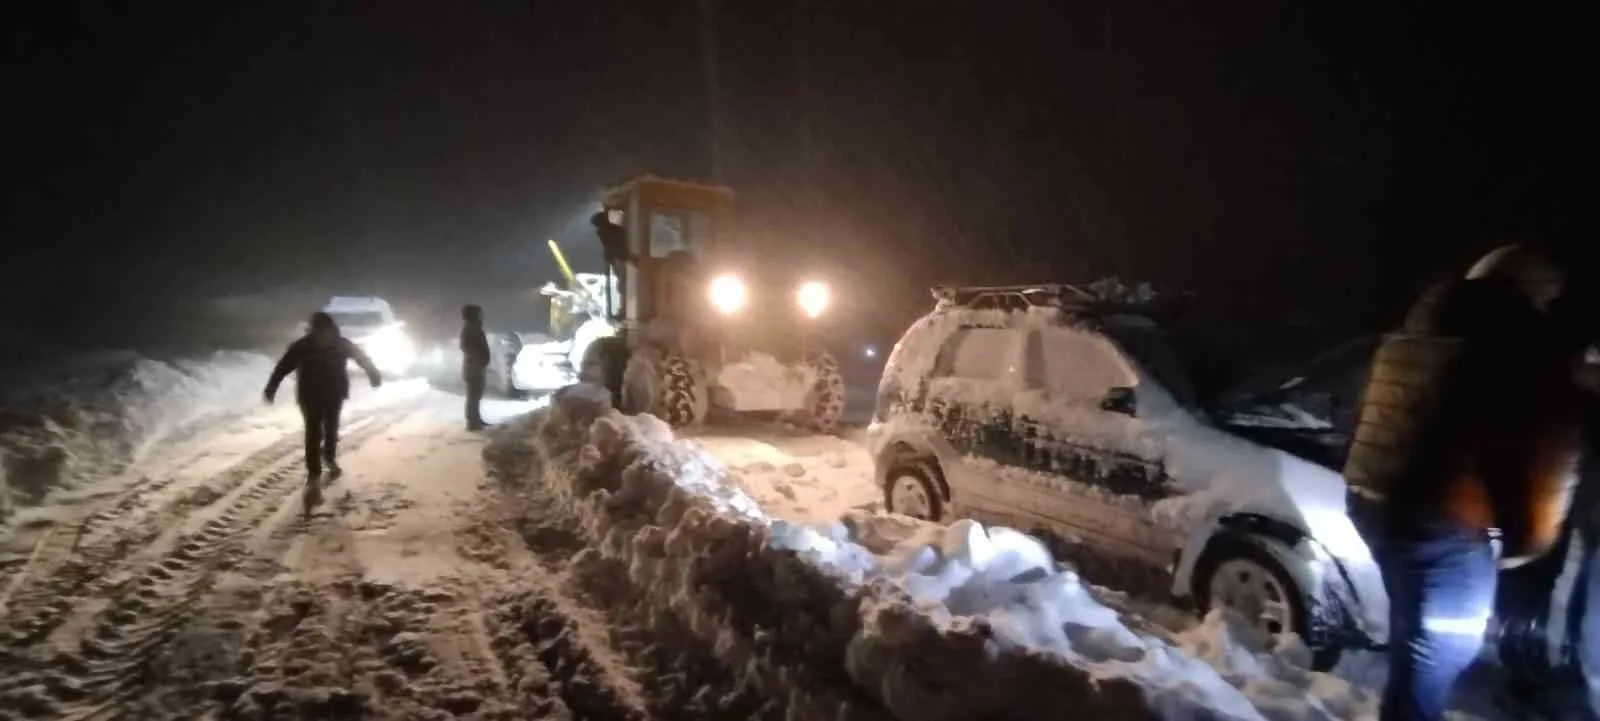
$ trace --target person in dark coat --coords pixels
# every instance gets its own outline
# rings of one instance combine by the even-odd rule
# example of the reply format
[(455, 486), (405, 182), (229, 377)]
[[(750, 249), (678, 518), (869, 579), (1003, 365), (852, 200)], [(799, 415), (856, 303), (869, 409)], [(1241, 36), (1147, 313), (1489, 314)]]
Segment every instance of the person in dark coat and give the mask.
[(1529, 247), (1507, 246), (1486, 256), (1464, 275), (1433, 287), (1416, 302), (1401, 329), (1384, 337), (1374, 357), (1344, 475), (1350, 486), (1349, 511), (1380, 566), (1390, 601), (1390, 669), (1380, 721), (1438, 721), (1455, 682), (1476, 656), (1494, 608), (1498, 567), (1513, 567), (1546, 552), (1559, 536), (1567, 511), (1581, 445), (1584, 412), (1578, 380), (1585, 345), (1555, 311), (1565, 287), (1565, 274), (1545, 255)]
[(604, 262), (608, 270), (607, 277), (605, 305), (607, 313), (614, 317), (606, 319), (615, 321), (617, 316), (623, 311), (619, 308), (611, 308), (611, 279), (615, 278), (618, 297), (627, 298), (628, 276), (626, 267), (633, 259), (629, 249), (626, 229), (622, 226), (611, 222), (607, 211), (603, 210), (591, 215), (591, 222), (601, 243)]
[(481, 416), (481, 402), (485, 391), (487, 370), (491, 360), (490, 349), (483, 325), (482, 308), (476, 305), (467, 305), (462, 308), (463, 327), (460, 335), (459, 346), (462, 353), (462, 370), (466, 391), (465, 412), (467, 428), (473, 432), (487, 427)]
[(373, 388), (381, 387), (381, 375), (371, 360), (356, 344), (344, 337), (331, 316), (323, 312), (312, 314), (307, 334), (290, 345), (273, 370), (264, 392), (265, 401), (272, 404), (282, 381), (292, 372), (296, 377), (296, 400), (303, 415), (305, 436), (305, 464), (308, 476), (307, 489), (308, 506), (319, 496), (324, 461), (333, 479), (342, 472), (336, 460), (342, 406), (349, 394), (348, 364), (353, 360), (365, 371)]

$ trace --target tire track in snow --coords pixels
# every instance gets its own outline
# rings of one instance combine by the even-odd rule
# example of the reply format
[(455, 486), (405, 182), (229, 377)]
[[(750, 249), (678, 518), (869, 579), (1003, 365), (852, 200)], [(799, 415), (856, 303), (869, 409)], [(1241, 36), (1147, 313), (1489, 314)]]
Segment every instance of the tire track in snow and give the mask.
[[(644, 721), (663, 717), (649, 713), (639, 701), (640, 690), (601, 637), (608, 621), (578, 608), (556, 591), (518, 536), (472, 509), (456, 517), (471, 520), (454, 533), (464, 562), (455, 575), (418, 585), (371, 578), (357, 556), (346, 553), (355, 539), (340, 524), (343, 514), (318, 514), (295, 539), (316, 563), (315, 577), (272, 583), (250, 619), (236, 612), (211, 619), (212, 625), (251, 628), (238, 643), (243, 651), (204, 670), (194, 669), (192, 659), (178, 661), (187, 668), (158, 668), (148, 691), (174, 687), (184, 681), (205, 689), (178, 701), (143, 696), (121, 711), (144, 710), (143, 718), (188, 718), (176, 710), (215, 709), (217, 718), (344, 719), (464, 718), (490, 719), (566, 718), (602, 721)], [(255, 560), (266, 560), (285, 551), (275, 530)], [(201, 619), (182, 632), (185, 637), (204, 637)]]
[[(465, 600), (486, 611), (476, 616), (467, 636), (500, 690), (498, 702), (517, 710), (519, 718), (573, 718), (600, 721), (646, 721), (655, 718), (643, 704), (641, 688), (602, 635), (607, 620), (586, 612), (558, 591), (563, 575), (552, 557), (533, 556), (524, 538), (509, 527), (520, 514), (521, 499), (498, 498), (490, 515), (457, 532), (457, 553), (469, 560), (485, 565), (491, 572), (482, 576), (489, 584), (471, 589)], [(557, 531), (557, 536), (545, 540), (567, 549), (576, 538)], [(481, 490), (494, 495), (496, 490), (485, 484)]]
[(491, 643), (514, 687), (526, 697), (516, 700), (527, 711), (541, 710), (550, 713), (550, 699), (556, 698), (571, 717), (599, 721), (646, 721), (654, 717), (637, 703), (631, 679), (618, 679), (597, 658), (590, 641), (584, 638), (586, 629), (554, 594), (536, 592), (530, 593), (512, 593), (497, 598), (494, 603), (496, 610), (489, 622), (495, 636)]
[[(110, 591), (110, 602), (90, 620), (76, 652), (64, 652), (34, 664), (17, 657), (2, 659), (11, 667), (31, 667), (0, 682), (0, 706), (68, 714), (70, 719), (109, 709), (142, 688), (151, 651), (172, 640), (209, 596), (220, 569), (239, 555), (250, 532), (271, 517), (303, 483), (303, 461), (297, 457), (271, 458), (263, 452), (223, 473), (216, 485), (228, 490), (201, 505), (207, 507), (231, 497), (219, 513), (195, 531), (178, 535), (173, 548), (125, 582), (106, 582), (104, 572), (91, 577), (96, 583), (74, 579), (66, 583), (91, 592)], [(345, 437), (352, 449), (400, 422), (409, 411), (365, 415)], [(44, 614), (58, 625), (71, 609), (71, 601), (49, 605)]]
[[(104, 507), (89, 514), (74, 530), (58, 529), (45, 539), (38, 559), (22, 572), (32, 577), (21, 579), (20, 588), (3, 612), (6, 625), (0, 628), (4, 640), (13, 648), (32, 645), (56, 629), (73, 607), (69, 599), (86, 594), (86, 589), (134, 553), (148, 545), (168, 527), (172, 519), (182, 513), (206, 507), (272, 466), (291, 460), (302, 449), (302, 439), (292, 435), (255, 452), (220, 473), (195, 483), (196, 491), (149, 510), (150, 500), (180, 480), (176, 473), (129, 489)], [(96, 536), (96, 530), (115, 524), (103, 535)], [(354, 421), (358, 423), (373, 415), (368, 414)]]

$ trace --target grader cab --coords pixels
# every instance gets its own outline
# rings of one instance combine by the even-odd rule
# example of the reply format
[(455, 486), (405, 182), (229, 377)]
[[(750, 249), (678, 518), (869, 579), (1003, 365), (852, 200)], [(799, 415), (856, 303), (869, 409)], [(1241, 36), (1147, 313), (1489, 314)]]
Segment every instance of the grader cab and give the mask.
[(617, 292), (607, 289), (605, 298), (620, 298), (619, 307), (606, 309), (619, 329), (618, 335), (594, 341), (582, 359), (580, 379), (607, 387), (624, 412), (649, 412), (678, 427), (695, 424), (715, 413), (769, 412), (787, 415), (821, 431), (833, 431), (843, 410), (843, 381), (836, 358), (811, 342), (816, 324), (824, 322), (830, 295), (827, 286), (814, 278), (760, 276), (760, 282), (725, 267), (732, 238), (725, 232), (734, 194), (729, 188), (643, 176), (603, 191), (601, 212), (591, 218), (604, 248), (609, 277), (616, 277)]

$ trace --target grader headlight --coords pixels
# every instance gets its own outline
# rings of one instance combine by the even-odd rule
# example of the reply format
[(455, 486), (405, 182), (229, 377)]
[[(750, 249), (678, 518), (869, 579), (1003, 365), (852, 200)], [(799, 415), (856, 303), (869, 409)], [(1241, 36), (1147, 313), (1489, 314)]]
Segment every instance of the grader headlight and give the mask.
[(800, 285), (797, 294), (797, 302), (803, 313), (809, 318), (817, 318), (825, 312), (831, 300), (830, 290), (826, 284), (818, 281), (809, 281)]
[(741, 312), (747, 304), (748, 298), (747, 288), (743, 280), (733, 274), (725, 274), (715, 278), (710, 285), (708, 295), (714, 309), (719, 313), (726, 316), (730, 316)]

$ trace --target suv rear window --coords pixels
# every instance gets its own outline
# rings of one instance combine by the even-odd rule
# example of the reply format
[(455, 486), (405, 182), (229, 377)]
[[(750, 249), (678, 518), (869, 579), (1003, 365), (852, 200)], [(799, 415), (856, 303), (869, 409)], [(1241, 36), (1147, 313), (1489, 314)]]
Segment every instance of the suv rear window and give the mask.
[(1011, 361), (1015, 331), (1002, 328), (962, 328), (953, 333), (941, 349), (939, 359), (934, 371), (935, 377), (952, 377), (974, 379), (997, 379), (1004, 376)]

